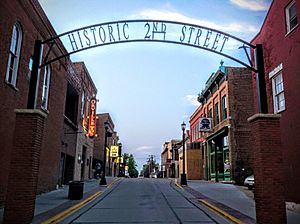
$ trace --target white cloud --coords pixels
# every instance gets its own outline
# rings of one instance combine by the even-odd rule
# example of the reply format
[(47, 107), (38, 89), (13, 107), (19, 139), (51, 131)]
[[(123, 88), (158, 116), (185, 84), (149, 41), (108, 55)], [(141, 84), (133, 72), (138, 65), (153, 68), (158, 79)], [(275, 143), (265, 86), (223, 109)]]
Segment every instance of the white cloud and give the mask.
[(197, 97), (199, 96), (195, 95), (187, 95), (184, 97), (185, 101), (194, 106), (198, 106), (201, 104), (197, 101)]
[(153, 148), (153, 146), (148, 146), (144, 145), (146, 146), (141, 146), (137, 148), (136, 149), (137, 152), (143, 152)]
[(253, 11), (263, 11), (268, 10), (269, 6), (269, 3), (267, 1), (263, 0), (230, 0), (231, 3), (240, 7), (240, 8), (247, 9)]
[(128, 19), (134, 19), (138, 18), (145, 19), (151, 19), (175, 21), (203, 26), (218, 30), (220, 30), (224, 32), (245, 33), (255, 33), (259, 32), (257, 27), (250, 24), (235, 22), (220, 25), (214, 22), (206, 20), (201, 20), (189, 17), (174, 11), (166, 10), (146, 9), (134, 14), (129, 16)]

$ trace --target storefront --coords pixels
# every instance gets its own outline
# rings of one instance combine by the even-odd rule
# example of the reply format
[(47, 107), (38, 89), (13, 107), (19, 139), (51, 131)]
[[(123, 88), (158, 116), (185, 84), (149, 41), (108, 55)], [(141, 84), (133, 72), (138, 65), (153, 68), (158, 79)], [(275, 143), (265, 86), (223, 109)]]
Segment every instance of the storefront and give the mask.
[(208, 162), (209, 166), (205, 168), (207, 168), (208, 178), (209, 180), (220, 181), (231, 181), (231, 169), (230, 150), (228, 142), (228, 133), (227, 129), (224, 129), (223, 131), (218, 134), (211, 137), (209, 139), (207, 142), (208, 146), (207, 148)]

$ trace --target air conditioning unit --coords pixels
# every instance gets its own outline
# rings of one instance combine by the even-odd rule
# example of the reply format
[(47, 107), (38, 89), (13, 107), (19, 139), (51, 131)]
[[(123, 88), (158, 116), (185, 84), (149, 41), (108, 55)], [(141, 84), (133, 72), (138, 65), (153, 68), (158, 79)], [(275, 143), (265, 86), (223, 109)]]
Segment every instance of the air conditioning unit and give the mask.
[(199, 119), (199, 131), (202, 132), (211, 132), (212, 130), (212, 118), (209, 118), (203, 117)]

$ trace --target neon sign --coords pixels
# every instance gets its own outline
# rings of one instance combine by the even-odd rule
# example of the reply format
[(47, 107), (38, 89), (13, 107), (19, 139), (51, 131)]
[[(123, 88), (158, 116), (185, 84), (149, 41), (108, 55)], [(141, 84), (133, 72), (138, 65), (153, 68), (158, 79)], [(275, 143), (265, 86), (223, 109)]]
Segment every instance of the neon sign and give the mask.
[(88, 128), (88, 132), (87, 136), (91, 138), (95, 137), (97, 136), (96, 131), (96, 118), (97, 120), (96, 112), (96, 102), (97, 102), (96, 98), (92, 98), (90, 101), (90, 108), (89, 119)]

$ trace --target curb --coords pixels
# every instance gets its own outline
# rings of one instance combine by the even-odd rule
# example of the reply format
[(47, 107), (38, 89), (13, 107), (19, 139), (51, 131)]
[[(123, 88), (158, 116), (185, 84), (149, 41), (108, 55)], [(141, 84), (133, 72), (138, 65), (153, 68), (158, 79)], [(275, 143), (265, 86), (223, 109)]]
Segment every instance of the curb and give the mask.
[[(75, 205), (54, 216), (47, 220), (41, 223), (44, 224), (48, 224), (57, 223), (63, 220), (67, 217), (74, 213), (89, 203), (93, 201), (103, 193), (103, 191), (98, 191), (89, 197)], [(116, 182), (120, 180), (121, 179), (114, 179), (107, 187), (107, 188), (111, 188)]]
[(198, 199), (198, 201), (205, 205), (207, 207), (211, 210), (218, 214), (223, 216), (232, 222), (238, 224), (242, 224), (244, 223), (240, 220), (231, 215), (215, 206), (211, 204), (205, 200), (201, 199)]
[(94, 200), (100, 195), (104, 192), (98, 191), (100, 192), (97, 192), (88, 198), (81, 202), (62, 212), (47, 220), (41, 223), (43, 224), (58, 223), (58, 222), (63, 220), (64, 219), (68, 216), (79, 210), (81, 208), (90, 202)]

